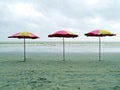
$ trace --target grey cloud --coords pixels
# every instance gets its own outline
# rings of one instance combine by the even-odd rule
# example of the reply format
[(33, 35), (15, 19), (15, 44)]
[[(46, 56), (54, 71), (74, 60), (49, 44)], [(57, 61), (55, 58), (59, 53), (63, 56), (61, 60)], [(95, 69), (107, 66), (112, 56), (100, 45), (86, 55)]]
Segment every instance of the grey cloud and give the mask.
[[(115, 21), (119, 22), (120, 20), (119, 18), (120, 16), (119, 10), (120, 8), (119, 6), (120, 2), (119, 0), (102, 0), (102, 2), (95, 5), (96, 6), (91, 6), (91, 7), (86, 4), (86, 0), (1, 0), (0, 3), (0, 19), (1, 17), (0, 24), (0, 29), (2, 30), (2, 34), (3, 33), (7, 32), (7, 34), (16, 32), (20, 31), (25, 30), (31, 31), (45, 38), (47, 38), (47, 36), (48, 34), (60, 29), (67, 28), (71, 28), (75, 29), (76, 32), (80, 33), (80, 32), (84, 33), (93, 29), (100, 28), (110, 29), (110, 26), (111, 22)], [(6, 6), (14, 4), (19, 3), (21, 3), (19, 2), (31, 4), (33, 5), (35, 10), (41, 13), (45, 16), (44, 18), (40, 17), (30, 17), (32, 16), (26, 17), (18, 16), (13, 12), (11, 12), (9, 7)], [(99, 16), (103, 19), (102, 20), (98, 25), (95, 23), (90, 23), (89, 19), (86, 18), (90, 18), (93, 19), (98, 16)]]

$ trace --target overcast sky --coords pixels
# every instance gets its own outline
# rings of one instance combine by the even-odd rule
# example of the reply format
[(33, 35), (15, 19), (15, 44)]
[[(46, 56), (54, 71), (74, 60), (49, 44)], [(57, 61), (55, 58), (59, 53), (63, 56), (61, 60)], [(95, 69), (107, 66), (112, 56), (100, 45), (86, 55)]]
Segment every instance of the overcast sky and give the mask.
[[(40, 36), (39, 42), (40, 41), (46, 41), (59, 40), (61, 39), (52, 38), (48, 38), (48, 34), (50, 34), (56, 31), (64, 29), (65, 30), (69, 30), (79, 35), (79, 38), (69, 39), (71, 41), (78, 41), (95, 40), (99, 40), (95, 37), (87, 37), (83, 34), (96, 29), (104, 29), (116, 34), (117, 34), (117, 36), (111, 37), (106, 37), (101, 40), (105, 41), (103, 40), (110, 41), (120, 41), (120, 0), (0, 0), (0, 41), (8, 41), (13, 40), (13, 39), (9, 39), (7, 38), (8, 36), (21, 31), (28, 31)], [(19, 41), (17, 40), (19, 39), (14, 39), (15, 40)]]

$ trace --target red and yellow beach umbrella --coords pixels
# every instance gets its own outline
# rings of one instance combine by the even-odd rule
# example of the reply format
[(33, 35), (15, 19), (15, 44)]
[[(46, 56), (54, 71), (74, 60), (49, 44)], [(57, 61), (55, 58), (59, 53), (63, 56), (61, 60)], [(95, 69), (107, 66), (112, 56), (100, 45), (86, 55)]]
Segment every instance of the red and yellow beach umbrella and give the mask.
[(24, 63), (26, 60), (26, 52), (25, 39), (35, 39), (39, 38), (39, 37), (29, 32), (18, 32), (20, 33), (16, 33), (10, 36), (7, 37), (9, 38), (13, 38), (24, 39)]
[(65, 61), (65, 45), (64, 38), (74, 38), (79, 36), (70, 31), (64, 30), (60, 30), (52, 34), (49, 34), (48, 37), (62, 37), (63, 39), (63, 61)]
[(99, 37), (99, 57), (99, 61), (101, 61), (101, 38), (100, 37), (111, 36), (115, 36), (117, 34), (112, 34), (112, 33), (106, 30), (94, 30), (85, 34), (86, 36), (95, 37)]

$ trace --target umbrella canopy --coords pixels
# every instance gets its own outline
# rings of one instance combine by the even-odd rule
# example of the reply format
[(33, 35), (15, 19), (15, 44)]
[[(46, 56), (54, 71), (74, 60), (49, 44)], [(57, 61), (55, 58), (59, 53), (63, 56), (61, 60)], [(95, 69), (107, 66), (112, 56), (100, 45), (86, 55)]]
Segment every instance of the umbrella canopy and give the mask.
[(88, 36), (99, 37), (108, 36), (112, 36), (116, 35), (111, 33), (111, 32), (104, 30), (95, 30), (90, 32), (89, 32), (84, 35)]
[(59, 30), (61, 31), (58, 31), (52, 34), (48, 35), (48, 37), (58, 37), (71, 38), (77, 37), (79, 36), (73, 33), (74, 32), (63, 30)]
[(39, 37), (29, 32), (20, 32), (15, 34), (14, 34), (8, 37), (9, 38), (20, 38), (18, 39), (23, 38), (34, 39), (39, 38)]
[(10, 38), (15, 38), (22, 39), (23, 37), (24, 41), (24, 63), (26, 60), (26, 50), (25, 41), (26, 37), (28, 39), (35, 39), (39, 38), (39, 37), (29, 32), (20, 32), (15, 34), (14, 34), (10, 36), (7, 37)]
[(94, 30), (90, 32), (89, 32), (84, 35), (94, 37), (99, 37), (99, 56), (99, 61), (101, 61), (101, 38), (100, 37), (109, 36), (115, 36), (117, 34), (112, 34), (111, 32), (104, 30)]
[(65, 61), (65, 45), (64, 38), (74, 38), (79, 36), (70, 31), (62, 30), (60, 30), (52, 34), (49, 34), (48, 37), (62, 37), (63, 39), (63, 61)]

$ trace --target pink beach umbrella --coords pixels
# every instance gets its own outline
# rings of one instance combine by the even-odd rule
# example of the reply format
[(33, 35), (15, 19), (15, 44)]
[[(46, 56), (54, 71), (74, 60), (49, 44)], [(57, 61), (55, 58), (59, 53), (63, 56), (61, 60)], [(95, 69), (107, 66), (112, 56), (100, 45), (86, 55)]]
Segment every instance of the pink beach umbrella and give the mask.
[(62, 37), (63, 39), (63, 61), (65, 61), (65, 45), (64, 38), (74, 38), (79, 36), (70, 31), (62, 30), (60, 30), (52, 34), (49, 34), (48, 37)]
[(14, 34), (10, 36), (7, 37), (9, 38), (13, 38), (24, 39), (24, 63), (26, 60), (26, 52), (25, 39), (35, 39), (39, 38), (39, 37), (29, 32), (20, 32), (15, 34)]
[(99, 61), (101, 61), (101, 37), (110, 36), (115, 36), (117, 34), (112, 34), (111, 32), (104, 30), (93, 30), (93, 31), (86, 33), (85, 36), (95, 37), (99, 37)]

